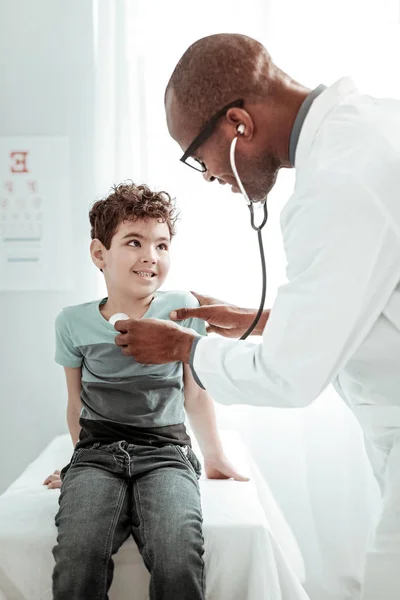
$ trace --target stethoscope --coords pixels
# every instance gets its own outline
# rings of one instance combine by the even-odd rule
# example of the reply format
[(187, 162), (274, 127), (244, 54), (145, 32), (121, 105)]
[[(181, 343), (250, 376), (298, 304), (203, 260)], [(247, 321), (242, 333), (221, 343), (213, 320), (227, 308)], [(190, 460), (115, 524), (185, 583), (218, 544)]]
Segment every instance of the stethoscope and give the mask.
[(246, 192), (241, 180), (238, 174), (235, 162), (235, 150), (238, 138), (238, 136), (243, 134), (245, 130), (245, 126), (241, 123), (237, 128), (238, 135), (233, 138), (230, 148), (230, 160), (231, 166), (240, 190), (245, 199), (250, 211), (250, 218), (251, 226), (257, 233), (261, 260), (262, 272), (262, 289), (260, 305), (254, 321), (244, 334), (240, 338), (240, 340), (244, 340), (249, 336), (256, 326), (264, 309), (267, 282), (265, 256), (264, 253), (262, 237), (262, 229), (266, 223), (268, 218), (268, 213), (266, 199), (262, 201), (263, 211), (263, 218), (261, 224), (257, 226), (255, 225), (254, 207)]
[[(266, 293), (266, 272), (265, 259), (262, 240), (261, 231), (267, 221), (268, 216), (266, 200), (263, 201), (264, 217), (261, 224), (257, 227), (254, 222), (254, 213), (253, 204), (249, 199), (237, 172), (234, 156), (237, 140), (239, 135), (243, 135), (245, 128), (244, 124), (237, 125), (237, 134), (232, 141), (230, 149), (230, 160), (232, 169), (237, 181), (239, 188), (249, 207), (251, 218), (251, 226), (257, 232), (258, 236), (262, 268), (262, 278), (263, 282), (260, 306), (256, 316), (252, 324), (240, 339), (243, 340), (247, 338), (256, 326), (263, 311)], [(289, 144), (289, 157), (294, 167), (294, 156), (296, 145), (294, 132), (297, 131), (297, 138), (303, 122), (314, 100), (326, 89), (326, 85), (320, 85), (310, 93), (306, 98), (300, 108), (293, 126)]]
[[(259, 320), (264, 308), (266, 294), (267, 280), (265, 258), (262, 239), (262, 229), (266, 224), (268, 217), (266, 199), (262, 201), (264, 215), (261, 224), (257, 227), (255, 223), (254, 208), (253, 204), (248, 197), (241, 180), (238, 174), (235, 162), (235, 152), (238, 136), (245, 133), (245, 124), (239, 124), (237, 127), (237, 135), (233, 138), (230, 148), (230, 160), (231, 166), (240, 190), (245, 199), (250, 211), (251, 227), (257, 232), (259, 245), (262, 269), (262, 289), (260, 305), (254, 321), (245, 333), (241, 336), (240, 340), (244, 340), (249, 336), (256, 326)], [(327, 87), (323, 85), (319, 85), (316, 89), (311, 92), (304, 101), (299, 111), (293, 126), (289, 149), (289, 157), (290, 157), (292, 145), (292, 139), (294, 140), (293, 132), (296, 128), (299, 130), (315, 98), (321, 94)], [(110, 322), (120, 319), (129, 318), (126, 314), (118, 313), (110, 318)], [(294, 154), (295, 146), (294, 142), (292, 153)], [(294, 164), (294, 155), (291, 162)]]
[[(230, 147), (230, 158), (231, 166), (241, 192), (246, 201), (250, 211), (250, 218), (251, 226), (257, 233), (259, 245), (262, 269), (262, 291), (260, 305), (254, 321), (244, 334), (240, 338), (240, 340), (244, 340), (249, 336), (256, 326), (263, 311), (265, 302), (267, 281), (265, 258), (262, 237), (262, 229), (266, 223), (268, 218), (268, 214), (266, 200), (262, 201), (263, 211), (263, 218), (261, 224), (257, 226), (255, 222), (254, 208), (253, 204), (248, 197), (241, 180), (238, 174), (235, 162), (235, 150), (238, 136), (243, 134), (245, 130), (244, 124), (240, 124), (237, 128), (238, 135), (234, 137)], [(124, 313), (116, 313), (110, 317), (109, 321), (113, 326), (117, 320), (122, 320), (129, 319), (128, 315)]]

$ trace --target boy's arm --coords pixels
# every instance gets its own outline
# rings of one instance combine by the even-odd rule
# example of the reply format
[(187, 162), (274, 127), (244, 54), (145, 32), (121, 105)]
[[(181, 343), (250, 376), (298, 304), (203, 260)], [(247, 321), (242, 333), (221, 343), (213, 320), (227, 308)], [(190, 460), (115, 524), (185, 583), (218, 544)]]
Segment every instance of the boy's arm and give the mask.
[(67, 421), (74, 448), (79, 439), (79, 435), (81, 428), (79, 424), (80, 413), (82, 404), (81, 403), (81, 368), (64, 367), (66, 378), (68, 395), (67, 414)]
[[(67, 421), (74, 448), (78, 440), (81, 427), (80, 428), (79, 422), (81, 407), (81, 401), (80, 397), (81, 389), (81, 368), (76, 368), (64, 367), (66, 377), (68, 394), (67, 415)], [(56, 470), (54, 473), (47, 477), (43, 483), (45, 485), (50, 489), (61, 488), (60, 470)]]
[(184, 364), (184, 385), (185, 409), (189, 419), (190, 424), (204, 458), (205, 471), (208, 478), (221, 479), (233, 477), (237, 481), (247, 481), (248, 478), (238, 473), (234, 467), (224, 454), (216, 423), (216, 418), (213, 400), (206, 391), (199, 387), (194, 379), (189, 365)]

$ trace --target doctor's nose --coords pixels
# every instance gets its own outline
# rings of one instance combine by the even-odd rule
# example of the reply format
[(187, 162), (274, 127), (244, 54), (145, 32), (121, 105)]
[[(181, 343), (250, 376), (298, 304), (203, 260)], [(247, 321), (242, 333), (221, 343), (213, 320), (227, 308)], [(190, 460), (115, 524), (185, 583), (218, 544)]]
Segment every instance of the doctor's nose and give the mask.
[(216, 178), (212, 175), (211, 174), (208, 170), (207, 170), (203, 172), (203, 176), (206, 181), (209, 182), (213, 182)]

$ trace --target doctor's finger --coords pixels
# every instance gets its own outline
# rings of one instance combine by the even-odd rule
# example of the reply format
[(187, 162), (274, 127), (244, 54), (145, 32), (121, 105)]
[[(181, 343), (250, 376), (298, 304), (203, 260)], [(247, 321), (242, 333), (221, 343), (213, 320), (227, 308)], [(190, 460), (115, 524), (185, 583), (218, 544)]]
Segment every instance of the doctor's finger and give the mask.
[(234, 305), (219, 299), (210, 296), (202, 295), (196, 292), (192, 291), (191, 290), (191, 294), (194, 295), (199, 302), (201, 306), (212, 305), (225, 305), (234, 306)]
[(223, 334), (220, 332), (224, 332), (226, 335), (226, 329), (221, 328), (217, 326), (211, 324), (207, 324), (206, 329), (207, 333), (216, 333), (220, 335)]
[(127, 321), (126, 319), (122, 319), (115, 322), (114, 327), (116, 330), (122, 333), (126, 333), (128, 331), (127, 326)]
[(227, 337), (236, 338), (240, 337), (241, 333), (239, 330), (235, 329), (223, 328), (215, 325), (209, 324), (206, 327), (207, 334), (208, 333), (215, 333), (224, 337)]
[(207, 316), (209, 316), (209, 311), (208, 313), (207, 307), (202, 308), (201, 306), (196, 308), (183, 308), (175, 310), (170, 313), (170, 318), (173, 320), (182, 320), (193, 317), (202, 319), (207, 321)]
[(124, 333), (116, 336), (114, 342), (115, 340), (115, 344), (119, 346), (124, 347), (128, 345), (127, 335), (128, 334)]

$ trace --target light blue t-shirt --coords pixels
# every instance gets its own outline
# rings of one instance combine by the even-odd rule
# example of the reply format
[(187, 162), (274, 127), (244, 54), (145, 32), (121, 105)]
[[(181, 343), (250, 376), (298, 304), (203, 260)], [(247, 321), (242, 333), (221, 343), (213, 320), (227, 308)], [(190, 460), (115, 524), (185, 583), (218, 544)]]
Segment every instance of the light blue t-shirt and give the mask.
[[(81, 411), (80, 418), (81, 431), (78, 446), (88, 445), (96, 442), (107, 443), (123, 440), (136, 444), (157, 445), (172, 443), (183, 445), (190, 443), (184, 423), (183, 366), (181, 362), (147, 366), (136, 362), (133, 357), (124, 356), (114, 340), (118, 333), (100, 312), (100, 306), (108, 299), (103, 299), (64, 308), (56, 319), (56, 344), (55, 361), (63, 366), (82, 369)], [(179, 291), (157, 291), (147, 311), (142, 318), (155, 318), (169, 320), (170, 311), (183, 307), (196, 307), (200, 304), (191, 293)], [(201, 335), (206, 335), (205, 323), (197, 318), (177, 322), (182, 326), (191, 328)]]

